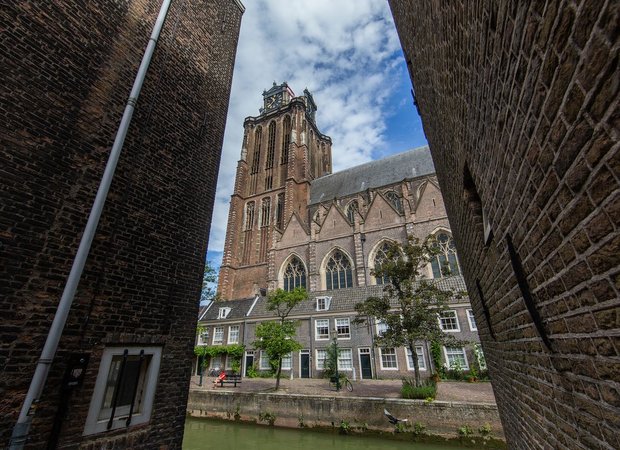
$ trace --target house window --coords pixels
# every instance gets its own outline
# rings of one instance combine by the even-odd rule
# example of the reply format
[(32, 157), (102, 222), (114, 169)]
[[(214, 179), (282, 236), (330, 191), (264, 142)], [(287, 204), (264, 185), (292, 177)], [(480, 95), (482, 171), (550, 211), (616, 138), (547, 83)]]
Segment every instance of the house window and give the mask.
[(465, 352), (464, 348), (450, 347), (444, 347), (446, 362), (447, 367), (451, 369), (458, 368), (462, 369), (467, 370), (469, 369)]
[(342, 319), (335, 319), (336, 325), (337, 337), (340, 338), (344, 339), (348, 339), (351, 337), (350, 330), (350, 320), (349, 318), (346, 318)]
[(218, 313), (218, 319), (223, 319), (227, 318), (231, 310), (231, 308), (229, 307), (220, 307)]
[(377, 320), (376, 322), (377, 336), (381, 337), (386, 331), (387, 331), (388, 327), (386, 323), (380, 320)]
[(228, 344), (237, 344), (239, 341), (240, 326), (238, 325), (231, 325), (230, 327), (229, 325), (228, 340)]
[(246, 204), (245, 225), (245, 230), (251, 230), (253, 227), (254, 221), (255, 203), (252, 201)]
[(284, 290), (289, 292), (298, 287), (306, 288), (306, 273), (305, 268), (303, 264), (297, 257), (293, 257), (288, 264), (284, 272), (283, 282), (284, 286)]
[(325, 362), (327, 358), (327, 353), (326, 349), (317, 349), (316, 352), (316, 369), (319, 370), (324, 370), (325, 368)]
[[(374, 272), (380, 270), (383, 264), (387, 259), (387, 254), (390, 248), (390, 244), (388, 242), (384, 242), (377, 250), (374, 261)], [(389, 278), (387, 275), (379, 276), (375, 275), (375, 282), (377, 285), (381, 285), (389, 283)]]
[(109, 347), (104, 349), (99, 370), (84, 429), (84, 435), (102, 432), (144, 423), (150, 419), (161, 359), (161, 347)]
[(282, 357), (282, 370), (291, 370), (292, 368), (292, 353), (290, 353)]
[(261, 227), (265, 227), (269, 226), (270, 220), (270, 213), (271, 199), (269, 198), (265, 198), (262, 200), (261, 207)]
[(487, 369), (487, 365), (485, 357), (482, 348), (480, 344), (474, 344), (473, 348), (474, 350), (474, 354), (478, 363), (478, 365), (481, 370), (485, 370)]
[(198, 337), (198, 345), (208, 345), (209, 335), (209, 328), (204, 328), (200, 333)]
[(476, 324), (474, 315), (473, 310), (469, 309), (467, 309), (467, 316), (469, 324), (470, 330), (473, 331), (477, 331), (477, 326)]
[(384, 195), (397, 212), (401, 213), (403, 212), (402, 203), (400, 198), (396, 192), (392, 191), (389, 191)]
[(264, 350), (261, 350), (260, 352), (259, 365), (259, 369), (262, 370), (271, 370), (271, 367), (268, 355), (267, 354)]
[(460, 331), (457, 315), (455, 310), (446, 310), (441, 313), (439, 318), (440, 326), (443, 331), (452, 332), (456, 332)]
[[(424, 355), (423, 346), (415, 346), (418, 363), (419, 370), (426, 370), (426, 365)], [(410, 349), (406, 348), (408, 370), (414, 370), (414, 363)]]
[(461, 274), (454, 242), (451, 236), (444, 232), (440, 232), (435, 237), (435, 241), (433, 244), (433, 248), (439, 252), (430, 260), (434, 278), (439, 278), (443, 276), (456, 275)]
[(326, 266), (326, 290), (347, 288), (353, 286), (351, 264), (348, 258), (339, 250), (335, 250), (329, 259)]
[(381, 368), (384, 370), (397, 370), (398, 367), (395, 348), (380, 348), (381, 360)]
[(358, 201), (354, 200), (349, 203), (349, 204), (346, 211), (347, 217), (350, 223), (353, 224), (356, 215), (359, 211), (359, 206)]
[(317, 297), (316, 300), (316, 310), (319, 311), (324, 311), (329, 310), (331, 302), (332, 297)]
[(316, 319), (315, 322), (315, 340), (325, 340), (329, 339), (329, 319)]
[(352, 357), (352, 349), (339, 349), (338, 354), (338, 370), (353, 370)]
[(224, 331), (224, 327), (220, 326), (214, 328), (213, 343), (211, 344), (216, 345), (221, 345), (223, 342)]
[(224, 361), (223, 361), (225, 357), (224, 355), (215, 355), (211, 360), (210, 366), (214, 371), (218, 372), (222, 369), (224, 365)]

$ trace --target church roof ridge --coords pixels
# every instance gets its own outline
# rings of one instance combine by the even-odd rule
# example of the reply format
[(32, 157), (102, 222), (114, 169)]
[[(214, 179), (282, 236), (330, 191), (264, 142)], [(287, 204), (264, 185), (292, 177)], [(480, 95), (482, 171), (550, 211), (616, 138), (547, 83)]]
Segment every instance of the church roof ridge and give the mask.
[(407, 179), (435, 173), (435, 170), (428, 145), (426, 145), (380, 159), (354, 166), (335, 173), (312, 180), (309, 204), (314, 204), (353, 194), (371, 188), (375, 188), (395, 183)]

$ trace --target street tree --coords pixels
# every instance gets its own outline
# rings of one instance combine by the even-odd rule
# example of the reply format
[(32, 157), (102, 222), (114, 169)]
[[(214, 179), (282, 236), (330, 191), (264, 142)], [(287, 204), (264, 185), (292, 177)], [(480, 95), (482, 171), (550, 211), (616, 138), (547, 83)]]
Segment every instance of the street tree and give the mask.
[(202, 286), (200, 302), (202, 304), (206, 303), (210, 301), (216, 300), (216, 291), (218, 279), (217, 273), (211, 261), (207, 260), (204, 267)]
[(376, 339), (375, 344), (380, 347), (406, 347), (411, 352), (414, 368), (416, 386), (421, 386), (420, 370), (416, 352), (416, 344), (425, 341), (434, 342), (447, 346), (457, 346), (463, 343), (453, 336), (443, 332), (440, 327), (438, 317), (448, 306), (449, 300), (462, 294), (439, 288), (434, 281), (425, 278), (422, 271), (437, 253), (437, 246), (431, 238), (423, 241), (411, 237), (405, 245), (394, 243), (389, 246), (385, 259), (373, 271), (374, 277), (387, 279), (381, 298), (373, 296), (356, 305), (357, 315), (354, 322), (361, 323), (374, 319), (385, 325), (385, 331)]
[(279, 289), (270, 294), (267, 301), (267, 309), (276, 313), (278, 320), (274, 321), (264, 322), (258, 325), (256, 332), (257, 341), (254, 344), (255, 348), (261, 349), (265, 351), (276, 370), (276, 385), (275, 390), (279, 389), (282, 366), (282, 359), (290, 353), (301, 349), (303, 347), (295, 340), (298, 323), (287, 319), (293, 308), (302, 301), (308, 298), (305, 289), (299, 287), (289, 292)]

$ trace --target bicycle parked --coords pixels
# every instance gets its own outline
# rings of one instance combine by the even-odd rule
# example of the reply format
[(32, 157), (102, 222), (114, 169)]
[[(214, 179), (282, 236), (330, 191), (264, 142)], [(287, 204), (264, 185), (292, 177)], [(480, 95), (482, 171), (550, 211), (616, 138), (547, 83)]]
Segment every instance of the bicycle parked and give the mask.
[(352, 392), (353, 390), (353, 386), (350, 380), (345, 376), (339, 377), (335, 376), (331, 376), (330, 379), (330, 383), (334, 385), (335, 385), (337, 391), (339, 391), (343, 387), (347, 389), (347, 391)]

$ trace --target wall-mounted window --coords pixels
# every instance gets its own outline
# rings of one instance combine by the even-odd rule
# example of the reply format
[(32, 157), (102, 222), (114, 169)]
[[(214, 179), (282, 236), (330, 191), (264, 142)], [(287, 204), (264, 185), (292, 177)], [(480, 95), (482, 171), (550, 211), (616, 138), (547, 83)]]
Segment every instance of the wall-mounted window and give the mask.
[(231, 311), (231, 308), (229, 307), (220, 307), (218, 311), (218, 319), (223, 319), (227, 318)]
[(467, 316), (469, 324), (469, 326), (471, 331), (477, 331), (477, 327), (474, 315), (473, 310), (469, 309), (467, 309)]
[(253, 227), (254, 222), (255, 206), (255, 201), (251, 201), (246, 204), (245, 221), (245, 230), (251, 230)]
[(263, 198), (261, 202), (261, 227), (265, 227), (269, 226), (270, 222), (271, 202), (271, 198), (267, 197), (268, 198)]
[(275, 151), (276, 124), (275, 121), (272, 121), (269, 126), (268, 137), (268, 143), (266, 163), (266, 169), (270, 169), (273, 167)]
[(329, 340), (329, 319), (315, 319), (315, 340)]
[(339, 349), (338, 354), (338, 369), (347, 371), (348, 370), (353, 370), (352, 353), (352, 349), (348, 349)]
[(162, 347), (108, 347), (104, 349), (84, 429), (84, 435), (87, 435), (140, 424), (148, 422), (150, 419), (161, 359)]
[(473, 348), (474, 352), (474, 354), (478, 363), (479, 368), (482, 370), (486, 370), (487, 368), (486, 358), (485, 357), (482, 348), (480, 344), (474, 344)]
[(261, 350), (260, 352), (259, 365), (259, 369), (262, 370), (270, 370), (271, 368), (270, 361), (266, 352), (267, 351)]
[(198, 338), (198, 345), (208, 345), (209, 337), (209, 329), (210, 328), (206, 327), (199, 333)]
[[(382, 265), (387, 259), (387, 255), (390, 248), (390, 243), (386, 242), (383, 242), (376, 252), (374, 260), (374, 270), (375, 272), (381, 269)], [(389, 283), (389, 277), (385, 275), (381, 276), (377, 276), (375, 273), (375, 284), (380, 285)]]
[(283, 289), (289, 292), (298, 287), (306, 288), (306, 271), (304, 266), (302, 262), (296, 257), (292, 257), (287, 265), (283, 275)]
[(349, 204), (346, 211), (347, 217), (350, 223), (353, 224), (354, 222), (355, 217), (359, 211), (359, 206), (358, 201), (354, 200), (349, 203)]
[(280, 163), (285, 165), (288, 161), (288, 151), (290, 143), (291, 137), (291, 121), (290, 116), (286, 115), (284, 119), (283, 124), (283, 130), (282, 147)]
[(348, 288), (353, 286), (352, 271), (352, 266), (350, 260), (339, 250), (335, 250), (331, 255), (327, 262), (325, 270), (326, 288), (327, 290)]
[(392, 347), (388, 348), (380, 348), (381, 364), (381, 370), (397, 370), (398, 366), (395, 348)]
[(291, 370), (292, 368), (292, 353), (290, 353), (282, 357), (282, 364), (281, 369), (284, 370)]
[(285, 194), (281, 193), (277, 196), (276, 218), (277, 225), (279, 229), (283, 229), (284, 221), (284, 195)]
[(350, 322), (350, 318), (342, 318), (340, 319), (335, 319), (337, 335), (338, 339), (351, 339)]
[(386, 323), (380, 320), (376, 320), (376, 326), (377, 336), (381, 337), (381, 336), (387, 331), (388, 327)]
[(446, 310), (441, 312), (439, 316), (440, 327), (443, 331), (450, 332), (456, 332), (460, 331), (460, 328), (456, 311), (454, 310)]
[(229, 325), (228, 338), (228, 344), (236, 344), (239, 342), (240, 326), (238, 325), (231, 325), (230, 327)]
[(399, 195), (394, 191), (389, 191), (385, 193), (385, 196), (389, 203), (393, 206), (395, 210), (401, 213), (403, 212), (403, 208), (401, 199)]
[(224, 333), (224, 329), (223, 325), (218, 327), (214, 327), (214, 329), (213, 340), (212, 345), (221, 345), (223, 342)]
[(446, 362), (447, 368), (452, 369), (459, 368), (464, 370), (468, 370), (469, 368), (464, 348), (460, 347), (444, 347), (444, 351)]
[[(416, 356), (418, 361), (418, 366), (420, 370), (426, 370), (426, 363), (424, 355), (424, 351), (422, 346), (416, 346), (415, 348), (416, 352)], [(412, 354), (409, 348), (406, 348), (407, 362), (408, 370), (414, 370), (414, 363), (413, 359)]]
[(316, 352), (316, 369), (319, 370), (324, 370), (325, 368), (325, 362), (327, 358), (327, 350), (325, 349), (317, 349)]
[(461, 273), (454, 242), (451, 236), (444, 232), (440, 232), (436, 234), (433, 246), (438, 252), (431, 260), (431, 265), (434, 278), (439, 278), (443, 276), (458, 275)]
[(316, 298), (316, 310), (319, 311), (325, 311), (330, 309), (332, 297), (325, 296), (321, 296)]
[(254, 150), (252, 163), (251, 168), (251, 174), (255, 174), (259, 171), (260, 159), (261, 149), (262, 133), (262, 129), (259, 125), (256, 130), (255, 133)]

